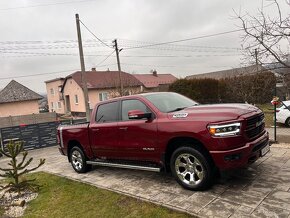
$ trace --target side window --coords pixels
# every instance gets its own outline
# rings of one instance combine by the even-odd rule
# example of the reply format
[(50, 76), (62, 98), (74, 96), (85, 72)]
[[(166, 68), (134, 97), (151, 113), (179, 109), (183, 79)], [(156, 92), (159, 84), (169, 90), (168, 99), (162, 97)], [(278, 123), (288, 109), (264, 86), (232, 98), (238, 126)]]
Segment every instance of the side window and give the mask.
[(145, 104), (138, 100), (126, 100), (122, 101), (122, 120), (125, 121), (129, 120), (128, 115), (128, 111), (133, 110), (140, 110), (146, 112), (151, 112), (150, 110)]
[(114, 122), (118, 121), (118, 102), (113, 102), (109, 103), (103, 104), (99, 106), (98, 107), (96, 118), (96, 121), (99, 123), (110, 122)]

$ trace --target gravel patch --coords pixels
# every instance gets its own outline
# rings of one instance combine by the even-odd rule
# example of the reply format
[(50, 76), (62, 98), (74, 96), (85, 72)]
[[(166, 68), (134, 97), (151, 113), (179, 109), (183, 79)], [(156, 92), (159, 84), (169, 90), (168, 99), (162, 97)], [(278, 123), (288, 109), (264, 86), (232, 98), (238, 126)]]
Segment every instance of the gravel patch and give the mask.
[[(5, 193), (4, 195), (4, 191), (1, 191), (0, 193), (0, 197), (2, 196), (2, 198), (0, 198), (0, 205), (4, 208), (5, 211), (4, 216), (7, 217), (19, 217), (23, 216), (24, 212), (27, 207), (27, 203), (32, 200), (38, 197), (38, 193), (36, 193), (28, 191), (24, 193), (23, 193), (19, 196), (18, 197), (17, 193)], [(23, 206), (16, 206), (16, 204), (20, 204), (18, 203), (24, 200), (25, 201), (25, 205)]]

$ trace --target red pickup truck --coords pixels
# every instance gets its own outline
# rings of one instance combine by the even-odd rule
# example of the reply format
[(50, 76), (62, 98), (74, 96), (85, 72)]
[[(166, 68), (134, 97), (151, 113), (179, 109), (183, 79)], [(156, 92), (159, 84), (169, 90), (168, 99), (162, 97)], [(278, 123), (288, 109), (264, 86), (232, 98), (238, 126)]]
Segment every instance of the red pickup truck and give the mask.
[(106, 166), (153, 171), (158, 172), (163, 170), (171, 172), (179, 184), (189, 190), (201, 190), (206, 188), (210, 185), (216, 170), (223, 170), (239, 168), (251, 163), (269, 151), (269, 136), (265, 129), (264, 115), (260, 109), (248, 104), (224, 104), (200, 105), (194, 101), (177, 93), (165, 92), (150, 93), (121, 97), (101, 102), (95, 106), (89, 123), (58, 127), (59, 150), (63, 155), (67, 155), (75, 171), (81, 173), (88, 171), (92, 165)]

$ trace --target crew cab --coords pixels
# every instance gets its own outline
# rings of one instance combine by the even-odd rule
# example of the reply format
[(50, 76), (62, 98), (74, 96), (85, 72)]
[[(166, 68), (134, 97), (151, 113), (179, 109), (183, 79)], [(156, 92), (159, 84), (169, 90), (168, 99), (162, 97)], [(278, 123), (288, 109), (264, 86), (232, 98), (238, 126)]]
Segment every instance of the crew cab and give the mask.
[(211, 185), (216, 169), (225, 170), (243, 167), (255, 161), (269, 151), (269, 136), (265, 129), (264, 115), (260, 109), (248, 104), (222, 104), (202, 105), (180, 94), (169, 92), (160, 92), (158, 93), (149, 93), (120, 97), (98, 103), (93, 110), (89, 123), (73, 125), (62, 125), (58, 127), (59, 150), (63, 155), (67, 155), (69, 161), (76, 172), (81, 173), (87, 172), (92, 165), (106, 166), (153, 171), (158, 172), (162, 170), (172, 173), (178, 183), (188, 190), (203, 190)]

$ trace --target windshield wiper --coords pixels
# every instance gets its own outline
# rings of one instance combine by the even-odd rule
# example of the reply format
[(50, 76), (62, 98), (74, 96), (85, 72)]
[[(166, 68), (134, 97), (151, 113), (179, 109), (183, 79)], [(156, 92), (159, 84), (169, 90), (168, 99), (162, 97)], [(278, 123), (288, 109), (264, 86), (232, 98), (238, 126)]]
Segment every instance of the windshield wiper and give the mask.
[(172, 110), (168, 111), (167, 113), (169, 113), (179, 111), (184, 109), (187, 108), (194, 106), (195, 106), (199, 105), (197, 103), (190, 106), (182, 107), (175, 108), (174, 110)]
[(184, 109), (188, 107), (179, 107), (177, 108), (176, 108), (173, 110), (166, 112), (169, 113), (179, 111)]

